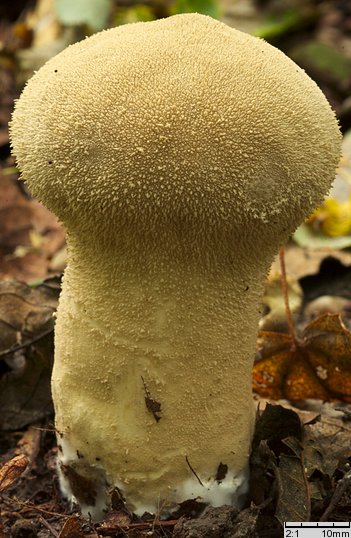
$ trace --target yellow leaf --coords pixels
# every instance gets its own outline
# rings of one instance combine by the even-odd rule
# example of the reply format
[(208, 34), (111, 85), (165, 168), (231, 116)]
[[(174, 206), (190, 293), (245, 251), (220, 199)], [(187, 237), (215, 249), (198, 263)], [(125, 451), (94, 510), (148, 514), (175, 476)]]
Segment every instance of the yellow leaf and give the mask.
[(309, 218), (307, 222), (311, 226), (320, 230), (326, 235), (333, 237), (343, 236), (351, 234), (351, 195), (348, 200), (344, 202), (340, 202), (333, 198), (327, 198), (321, 207), (316, 210)]

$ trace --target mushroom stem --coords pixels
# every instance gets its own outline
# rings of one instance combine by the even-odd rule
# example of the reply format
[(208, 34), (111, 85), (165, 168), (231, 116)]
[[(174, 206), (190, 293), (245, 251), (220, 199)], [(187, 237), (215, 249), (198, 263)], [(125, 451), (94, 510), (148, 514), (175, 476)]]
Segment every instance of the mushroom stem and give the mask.
[[(230, 504), (243, 490), (236, 488), (244, 481), (254, 421), (254, 412), (251, 394), (251, 374), (263, 277), (267, 268), (261, 264), (248, 266), (242, 255), (236, 259), (234, 242), (222, 239), (198, 249), (191, 249), (189, 237), (167, 238), (166, 246), (155, 233), (153, 244), (149, 239), (137, 243), (135, 236), (120, 242), (113, 251), (98, 247), (98, 237), (93, 245), (69, 234), (69, 260), (60, 301), (56, 331), (56, 353), (53, 377), (53, 395), (56, 407), (56, 425), (62, 436), (60, 442), (65, 448), (62, 462), (84, 477), (88, 467), (103, 467), (108, 484), (122, 489), (130, 508), (139, 514), (156, 511), (160, 498), (170, 506), (187, 499), (200, 497), (213, 505)], [(226, 476), (216, 481), (219, 464), (227, 466)], [(122, 244), (134, 244), (133, 253), (124, 254)], [(105, 426), (92, 429), (89, 409), (94, 409), (94, 423)], [(66, 395), (75, 392), (75, 407)], [(84, 507), (84, 498), (77, 498)]]
[[(184, 499), (200, 497), (214, 505), (232, 503), (235, 489), (244, 479), (253, 428), (254, 414), (251, 392), (251, 366), (253, 360), (257, 325), (252, 319), (258, 320), (259, 301), (262, 291), (262, 266), (251, 264), (251, 272), (242, 258), (235, 258), (235, 242), (219, 241), (194, 250), (189, 249), (189, 238), (167, 238), (168, 248), (155, 233), (152, 249), (150, 240), (136, 243), (135, 238), (126, 238), (113, 251), (98, 247), (98, 238), (85, 242), (69, 234), (69, 260), (60, 301), (56, 331), (56, 352), (53, 376), (53, 393), (56, 409), (56, 425), (62, 436), (60, 442), (65, 447), (63, 463), (83, 475), (87, 466), (105, 468), (107, 483), (121, 489), (128, 500), (128, 506), (137, 513), (155, 512), (160, 499), (173, 506)], [(109, 436), (103, 436), (100, 428), (91, 428), (90, 410), (94, 410), (94, 423), (103, 425)], [(227, 476), (216, 482), (219, 464), (228, 466)], [(133, 254), (126, 255), (121, 251), (122, 245), (134, 241)], [(84, 361), (76, 363), (75, 356), (85, 356)], [(195, 471), (197, 478), (188, 466), (187, 459)]]

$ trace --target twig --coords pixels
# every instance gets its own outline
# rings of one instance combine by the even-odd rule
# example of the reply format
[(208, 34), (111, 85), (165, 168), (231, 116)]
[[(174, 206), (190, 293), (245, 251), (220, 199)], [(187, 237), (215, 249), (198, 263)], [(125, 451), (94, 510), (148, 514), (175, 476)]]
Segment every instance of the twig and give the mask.
[(205, 487), (201, 480), (197, 474), (194, 469), (191, 465), (187, 456), (185, 456), (186, 461), (190, 469), (194, 475), (197, 479), (199, 483), (202, 487)]
[(40, 508), (29, 501), (22, 501), (18, 499), (14, 498), (9, 498), (8, 496), (7, 500), (10, 501), (10, 505), (15, 503), (24, 508), (26, 508), (29, 510), (33, 510), (44, 514), (53, 516), (61, 518), (67, 519), (72, 517), (72, 514), (68, 515), (50, 511)]
[(41, 516), (39, 516), (39, 519), (42, 524), (48, 529), (55, 538), (59, 538), (59, 535), (47, 521)]
[(24, 343), (20, 345), (15, 346), (6, 350), (1, 351), (0, 354), (0, 358), (4, 357), (10, 354), (12, 354), (16, 352), (26, 348), (37, 342), (54, 331), (54, 329), (52, 328), (46, 331), (45, 331), (36, 337), (35, 337), (29, 341)]
[(283, 247), (279, 251), (279, 255), (281, 274), (281, 285), (282, 293), (284, 301), (288, 327), (289, 333), (291, 337), (292, 341), (292, 346), (295, 350), (298, 346), (298, 341), (295, 328), (289, 303), (288, 288), (286, 271), (285, 260), (285, 252)]
[(320, 519), (321, 522), (328, 521), (329, 516), (336, 506), (343, 494), (351, 483), (351, 471), (350, 469), (338, 483), (336, 487), (330, 502), (328, 506), (322, 515)]
[(152, 529), (155, 527), (172, 527), (176, 525), (179, 520), (175, 519), (176, 520), (156, 520), (137, 523), (121, 524), (114, 527), (107, 528), (98, 526), (99, 533), (105, 532), (110, 532), (110, 529), (114, 528), (119, 529), (123, 531), (125, 529), (129, 530), (136, 529)]

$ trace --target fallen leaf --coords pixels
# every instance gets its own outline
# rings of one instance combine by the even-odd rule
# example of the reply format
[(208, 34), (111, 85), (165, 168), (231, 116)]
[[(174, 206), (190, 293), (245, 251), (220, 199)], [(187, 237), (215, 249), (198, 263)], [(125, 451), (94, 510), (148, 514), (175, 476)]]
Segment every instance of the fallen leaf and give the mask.
[(343, 249), (351, 247), (351, 235), (333, 236), (334, 237), (326, 236), (321, 230), (315, 230), (311, 227), (304, 223), (299, 227), (293, 235), (294, 241), (301, 247), (311, 249), (321, 249), (325, 248), (334, 249)]
[(34, 422), (46, 416), (52, 409), (50, 385), (51, 372), (53, 360), (53, 337), (54, 321), (53, 314), (56, 309), (60, 287), (59, 279), (48, 279), (34, 289), (23, 283), (12, 281), (0, 282), (0, 362), (1, 366), (0, 387), (0, 405), (1, 411), (0, 422), (3, 429), (17, 429)]
[(0, 279), (14, 278), (27, 281), (48, 275), (50, 260), (54, 255), (64, 244), (64, 229), (58, 222), (55, 216), (51, 213), (38, 202), (30, 197), (25, 188), (17, 179), (17, 174), (5, 174), (0, 169)]
[(84, 538), (85, 535), (83, 531), (81, 526), (80, 519), (75, 516), (71, 516), (73, 517), (68, 518), (64, 524), (59, 534), (59, 538)]
[(257, 360), (253, 369), (253, 388), (261, 396), (275, 400), (284, 398), (292, 401), (312, 398), (326, 401), (335, 399), (351, 402), (351, 333), (344, 325), (340, 315), (327, 313), (312, 321), (304, 330), (301, 338), (296, 343), (290, 335), (281, 333), (263, 332), (259, 334), (257, 349)]
[(295, 411), (286, 408), (280, 405), (276, 405), (268, 403), (262, 413), (259, 412), (259, 416), (256, 422), (255, 431), (252, 443), (253, 450), (263, 440), (267, 441), (271, 449), (278, 455), (283, 449), (282, 440), (290, 437), (294, 437), (300, 440), (302, 439), (302, 425), (299, 417)]
[(29, 460), (27, 456), (22, 454), (15, 457), (8, 462), (4, 464), (0, 470), (0, 492), (4, 491), (5, 489), (9, 487), (21, 476), (28, 466)]
[(343, 297), (331, 295), (322, 295), (316, 299), (309, 302), (306, 306), (304, 310), (304, 318), (309, 321), (315, 319), (321, 315), (327, 313), (341, 314), (345, 317), (351, 317), (351, 300)]
[(41, 335), (47, 334), (53, 330), (54, 323), (53, 314), (56, 310), (60, 288), (60, 283), (59, 279), (50, 279), (35, 288), (33, 288), (21, 282), (13, 281), (8, 281), (0, 282), (0, 359), (6, 358), (12, 354), (23, 349), (33, 343), (33, 340), (38, 340)]
[(286, 521), (309, 521), (310, 511), (310, 501), (307, 481), (301, 458), (294, 455), (284, 455), (280, 456), (279, 466), (276, 470), (276, 474), (278, 489), (278, 498), (275, 516), (282, 525)]
[[(238, 514), (238, 510), (229, 506), (214, 507), (208, 506), (198, 518), (189, 520), (182, 518), (177, 522), (174, 528), (173, 535), (174, 538), (201, 538), (205, 537), (212, 538), (233, 538), (239, 536), (234, 533), (235, 525)], [(248, 538), (254, 536), (253, 534), (246, 534)]]
[(295, 438), (302, 441), (302, 425), (298, 415), (292, 410), (279, 405), (274, 405), (267, 403), (263, 412), (258, 412), (252, 446), (250, 460), (250, 496), (257, 506), (261, 504), (272, 494), (273, 475), (278, 465), (278, 458), (283, 453), (291, 453), (284, 441), (287, 438)]
[[(288, 437), (282, 441), (292, 451), (293, 455), (282, 454), (279, 459), (279, 465), (276, 470), (276, 474), (278, 489), (278, 497), (275, 516), (282, 525), (284, 521), (310, 521), (311, 507), (310, 486), (307, 479), (305, 461), (305, 446), (295, 437)], [(293, 504), (290, 500), (294, 499)]]
[(323, 204), (310, 215), (306, 223), (313, 229), (320, 231), (327, 236), (332, 237), (351, 235), (351, 196), (349, 196), (347, 200), (342, 202), (330, 197), (325, 200)]
[(99, 530), (104, 529), (104, 530), (113, 532), (123, 527), (128, 527), (131, 522), (131, 516), (124, 510), (113, 510), (108, 513), (104, 519), (99, 525)]
[(29, 457), (32, 466), (38, 454), (40, 449), (41, 431), (38, 427), (30, 426), (23, 434), (17, 445), (16, 452), (20, 454), (24, 454)]

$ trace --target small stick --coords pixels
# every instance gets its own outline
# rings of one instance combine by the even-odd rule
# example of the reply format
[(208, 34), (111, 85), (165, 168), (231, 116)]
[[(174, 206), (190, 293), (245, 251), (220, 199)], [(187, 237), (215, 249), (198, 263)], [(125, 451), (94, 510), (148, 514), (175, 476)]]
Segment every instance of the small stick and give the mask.
[(59, 538), (59, 535), (47, 521), (41, 516), (40, 515), (39, 519), (42, 524), (48, 529), (55, 538)]
[(289, 303), (287, 278), (285, 262), (285, 252), (283, 246), (279, 251), (279, 255), (281, 274), (281, 285), (282, 293), (284, 300), (288, 327), (289, 333), (292, 339), (292, 346), (295, 350), (298, 346), (298, 341), (295, 328)]
[(190, 469), (194, 475), (197, 479), (201, 486), (204, 487), (204, 485), (199, 477), (192, 466), (191, 465), (187, 456), (185, 456), (186, 460), (187, 463)]
[(8, 355), (13, 354), (30, 346), (47, 336), (55, 330), (51, 328), (47, 330), (35, 337), (34, 337), (29, 341), (19, 345), (17, 345), (12, 348), (7, 349), (0, 352), (0, 358), (4, 357)]
[(27, 511), (33, 510), (44, 514), (47, 515), (55, 516), (56, 517), (65, 519), (69, 519), (72, 515), (63, 514), (56, 512), (45, 510), (33, 504), (32, 502), (28, 501), (22, 501), (18, 499), (14, 498), (7, 498), (6, 500), (8, 501), (10, 505), (13, 504), (18, 504), (18, 505), (23, 507), (23, 509), (27, 509)]

